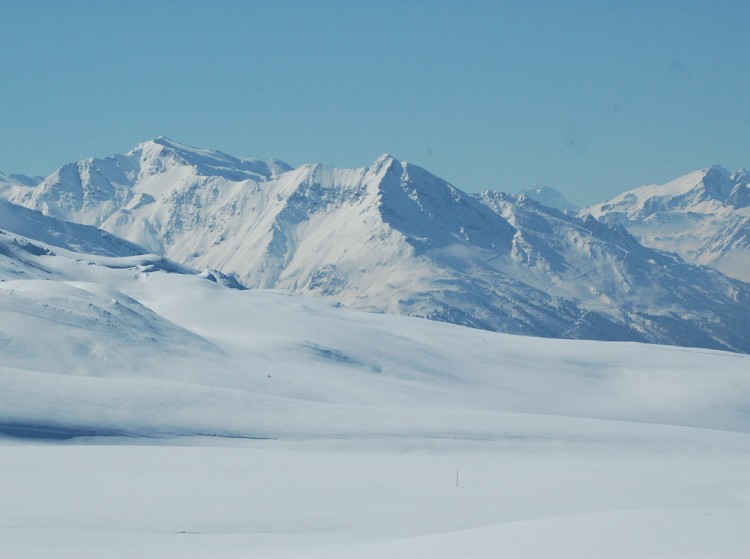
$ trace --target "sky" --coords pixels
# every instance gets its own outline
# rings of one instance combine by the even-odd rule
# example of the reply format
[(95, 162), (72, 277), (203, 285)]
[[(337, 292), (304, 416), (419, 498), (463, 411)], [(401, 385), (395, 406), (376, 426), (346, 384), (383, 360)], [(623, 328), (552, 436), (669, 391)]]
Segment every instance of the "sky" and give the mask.
[(163, 135), (189, 145), (218, 149), (237, 156), (278, 158), (292, 165), (314, 162), (346, 167), (367, 166), (384, 152), (421, 166), (469, 192), (493, 189), (515, 192), (538, 185), (554, 186), (576, 205), (595, 203), (642, 184), (663, 182), (716, 163), (734, 171), (750, 164), (750, 2), (744, 1), (489, 1), (213, 1), (8, 1), (0, 3), (0, 171), (45, 175), (69, 161), (126, 152), (140, 142)]

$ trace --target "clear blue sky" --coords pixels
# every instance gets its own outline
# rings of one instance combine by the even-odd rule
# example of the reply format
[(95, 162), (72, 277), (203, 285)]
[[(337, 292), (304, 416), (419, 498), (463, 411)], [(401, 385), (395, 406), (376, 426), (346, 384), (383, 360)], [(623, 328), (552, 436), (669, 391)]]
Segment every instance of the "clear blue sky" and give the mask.
[(317, 161), (338, 166), (364, 166), (385, 152), (420, 165), (466, 190), (499, 189), (513, 192), (539, 184), (555, 186), (576, 203), (595, 202), (642, 183), (665, 181), (716, 162), (732, 169), (750, 166), (750, 1), (595, 1), (585, 2), (309, 1), (301, 2), (35, 1), (7, 0), (0, 3), (0, 171), (45, 175), (68, 161), (126, 151), (138, 143), (162, 134), (191, 145), (216, 148), (239, 156), (276, 157), (294, 165)]

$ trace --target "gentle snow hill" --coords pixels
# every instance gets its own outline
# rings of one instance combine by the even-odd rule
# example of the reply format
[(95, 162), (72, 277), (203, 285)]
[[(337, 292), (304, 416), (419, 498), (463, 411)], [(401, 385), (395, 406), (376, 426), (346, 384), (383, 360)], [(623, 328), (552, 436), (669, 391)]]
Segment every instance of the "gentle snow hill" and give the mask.
[[(534, 339), (499, 334), (413, 318), (362, 313), (286, 293), (229, 289), (196, 275), (137, 265), (137, 257), (119, 258), (41, 253), (27, 258), (49, 272), (53, 280), (0, 280), (0, 332), (4, 389), (0, 393), (0, 423), (9, 429), (26, 426), (84, 433), (102, 431), (150, 436), (209, 433), (246, 437), (305, 437), (464, 434), (494, 438), (519, 421), (513, 413), (657, 423), (750, 432), (750, 419), (746, 404), (750, 395), (749, 357), (736, 354), (633, 344)], [(572, 429), (598, 428), (572, 422)]]
[(750, 174), (744, 170), (732, 173), (718, 166), (691, 173), (663, 185), (646, 185), (624, 193), (610, 200), (581, 210), (581, 214), (589, 214), (605, 222), (624, 226), (646, 246), (677, 253), (689, 262), (713, 267), (731, 277), (750, 283)]
[(0, 230), (0, 332), (2, 364), (7, 367), (53, 374), (71, 374), (97, 377), (117, 375), (132, 377), (138, 367), (142, 367), (150, 378), (158, 375), (168, 359), (171, 367), (185, 367), (197, 358), (206, 359), (218, 352), (214, 345), (196, 335), (171, 323), (125, 294), (100, 282), (75, 281), (90, 276), (89, 268), (103, 268), (136, 277), (157, 272), (197, 277), (198, 281), (214, 284), (225, 283), (208, 272), (201, 274), (154, 255), (119, 257), (79, 253), (51, 246)]
[(643, 341), (749, 352), (750, 342), (743, 333), (750, 330), (750, 287), (708, 269), (687, 265), (674, 256), (642, 247), (623, 230), (561, 214), (522, 197), (493, 193), (471, 196), (421, 168), (385, 155), (368, 167), (344, 170), (320, 165), (304, 165), (294, 170), (277, 161), (242, 160), (219, 152), (191, 148), (162, 137), (139, 145), (127, 154), (67, 164), (36, 187), (6, 191), (11, 201), (63, 219), (94, 225), (189, 267), (219, 269), (249, 287), (286, 289), (364, 310), (418, 316), (491, 330), (548, 337)]
[(567, 200), (560, 192), (553, 188), (548, 186), (537, 186), (533, 188), (523, 190), (518, 194), (525, 195), (545, 206), (553, 208), (562, 211), (576, 211), (578, 208)]

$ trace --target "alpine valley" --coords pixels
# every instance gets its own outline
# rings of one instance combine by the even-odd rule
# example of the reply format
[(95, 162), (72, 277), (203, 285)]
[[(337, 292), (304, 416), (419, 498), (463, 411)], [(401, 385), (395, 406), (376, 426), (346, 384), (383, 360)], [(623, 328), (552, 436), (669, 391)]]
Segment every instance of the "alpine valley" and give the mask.
[[(418, 167), (384, 154), (368, 167), (348, 170), (309, 164), (295, 169), (277, 160), (243, 159), (212, 150), (196, 149), (162, 137), (141, 144), (125, 154), (67, 164), (45, 179), (0, 175), (0, 196), (11, 203), (62, 220), (101, 229), (190, 268), (213, 269), (247, 287), (284, 289), (363, 310), (422, 317), (501, 332), (547, 337), (637, 341), (750, 352), (750, 286), (709, 268), (689, 264), (674, 254), (643, 246), (620, 225), (610, 226), (589, 216), (581, 218), (543, 206), (526, 196), (492, 192), (471, 195)], [(716, 189), (741, 202), (745, 192), (726, 186), (728, 179), (739, 185), (742, 179), (713, 171), (688, 178), (710, 192), (714, 174), (724, 182)], [(3, 205), (4, 228), (26, 236), (21, 210)], [(748, 218), (736, 223), (724, 245), (737, 246)], [(720, 225), (704, 225), (714, 233), (713, 247), (726, 232)], [(691, 220), (694, 212), (666, 213)], [(674, 250), (674, 244), (653, 242), (646, 243)], [(51, 235), (36, 239), (55, 244)], [(701, 223), (713, 223), (704, 213)]]

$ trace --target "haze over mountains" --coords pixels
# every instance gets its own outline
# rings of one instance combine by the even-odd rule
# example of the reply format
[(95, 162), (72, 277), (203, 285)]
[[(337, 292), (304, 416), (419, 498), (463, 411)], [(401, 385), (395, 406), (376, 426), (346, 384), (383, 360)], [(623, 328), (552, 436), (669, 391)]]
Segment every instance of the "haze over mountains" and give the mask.
[[(304, 165), (294, 170), (278, 160), (241, 159), (217, 151), (192, 148), (162, 137), (139, 145), (126, 154), (68, 164), (39, 183), (5, 177), (0, 193), (6, 200), (55, 218), (99, 228), (192, 268), (220, 270), (248, 287), (286, 289), (366, 310), (418, 316), (497, 331), (552, 337), (643, 341), (750, 352), (750, 342), (743, 333), (750, 330), (750, 285), (732, 280), (712, 270), (689, 265), (675, 256), (643, 247), (622, 228), (611, 228), (590, 218), (581, 219), (538, 204), (527, 197), (494, 192), (469, 195), (423, 169), (385, 155), (365, 169), (338, 169), (320, 165)], [(31, 230), (15, 222), (7, 228), (26, 235)]]

